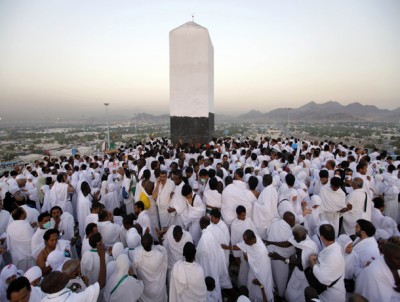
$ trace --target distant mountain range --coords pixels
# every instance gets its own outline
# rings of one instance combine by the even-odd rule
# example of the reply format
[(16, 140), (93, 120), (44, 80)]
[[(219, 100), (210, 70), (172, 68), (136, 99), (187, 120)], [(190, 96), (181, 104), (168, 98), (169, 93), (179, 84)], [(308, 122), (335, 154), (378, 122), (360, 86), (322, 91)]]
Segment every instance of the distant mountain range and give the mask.
[(244, 121), (266, 119), (274, 121), (285, 121), (289, 119), (292, 121), (369, 121), (392, 122), (400, 121), (400, 107), (394, 110), (380, 109), (375, 106), (369, 105), (363, 105), (357, 102), (347, 105), (343, 105), (334, 101), (329, 101), (325, 103), (318, 104), (312, 101), (298, 108), (280, 108), (264, 113), (256, 110), (252, 110), (244, 114), (237, 117), (237, 119)]
[[(292, 121), (364, 121), (387, 122), (398, 122), (400, 119), (400, 107), (393, 110), (383, 109), (370, 105), (363, 105), (357, 102), (342, 106), (339, 102), (331, 101), (319, 104), (313, 101), (297, 108), (280, 108), (264, 113), (257, 110), (252, 110), (244, 114), (238, 116), (234, 116), (218, 114), (214, 115), (216, 123), (223, 122), (238, 122), (281, 121), (287, 121), (288, 117)], [(150, 123), (165, 122), (169, 121), (169, 114), (155, 115), (144, 113), (138, 113), (132, 118), (131, 122), (144, 123)]]

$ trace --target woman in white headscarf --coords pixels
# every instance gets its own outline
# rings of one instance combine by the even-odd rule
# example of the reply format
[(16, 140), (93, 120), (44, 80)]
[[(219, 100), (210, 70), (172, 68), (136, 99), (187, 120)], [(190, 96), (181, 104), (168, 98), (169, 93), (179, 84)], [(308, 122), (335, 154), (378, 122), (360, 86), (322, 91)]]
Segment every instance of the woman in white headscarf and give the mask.
[(105, 207), (109, 212), (113, 213), (114, 209), (120, 207), (120, 204), (117, 191), (116, 192), (115, 184), (113, 183), (109, 183), (107, 186), (107, 193), (104, 198), (104, 201)]
[(2, 270), (0, 276), (0, 301), (7, 301), (7, 297), (6, 292), (9, 284), (14, 280), (20, 276), (17, 267), (13, 264), (12, 264), (5, 266)]
[(345, 274), (344, 279), (345, 281), (346, 291), (350, 293), (354, 291), (354, 280), (356, 277), (356, 269), (360, 266), (356, 264), (360, 261), (357, 252), (353, 251), (353, 242), (350, 237), (346, 234), (342, 234), (337, 238), (337, 242), (341, 247), (345, 260)]
[(116, 242), (113, 246), (111, 251), (112, 257), (113, 260), (109, 261), (107, 264), (107, 268), (106, 274), (107, 272), (107, 278), (106, 280), (108, 281), (111, 275), (114, 273), (115, 269), (115, 261), (119, 255), (125, 253), (124, 247), (122, 243), (120, 242)]
[(115, 270), (108, 280), (103, 294), (104, 300), (109, 302), (136, 301), (140, 298), (143, 293), (144, 286), (142, 281), (140, 281), (133, 277), (128, 274), (129, 268), (129, 260), (127, 255), (121, 253), (117, 258), (115, 262)]
[(311, 197), (310, 206), (311, 214), (305, 216), (304, 221), (304, 225), (307, 230), (310, 237), (314, 236), (317, 232), (317, 228), (319, 221), (321, 199), (318, 195), (314, 195)]
[[(307, 173), (304, 171), (299, 171), (296, 176), (296, 181), (295, 185), (297, 189), (302, 188), (302, 190), (304, 186), (302, 186), (302, 184), (306, 185)], [(307, 190), (307, 185), (306, 188)]]
[(384, 212), (385, 216), (389, 216), (390, 217), (395, 221), (397, 222), (398, 210), (399, 206), (398, 205), (398, 200), (399, 190), (396, 184), (398, 178), (393, 175), (389, 175), (386, 177), (384, 177), (387, 184), (387, 186), (384, 192), (385, 208)]
[(128, 256), (131, 265), (134, 261), (134, 251), (137, 247), (141, 245), (141, 237), (138, 233), (136, 229), (137, 228), (132, 228), (128, 230), (126, 237), (127, 247), (125, 250)]
[(101, 186), (100, 191), (101, 199), (98, 201), (104, 205), (105, 204), (104, 200), (107, 193), (107, 186), (108, 182), (105, 180), (101, 182)]
[(400, 233), (397, 227), (397, 223), (390, 217), (386, 216), (383, 216), (381, 220), (381, 229), (385, 230), (389, 235), (389, 237), (394, 236), (400, 236)]
[(277, 190), (280, 188), (282, 181), (281, 183), (280, 176), (278, 175), (274, 175), (273, 178), (273, 184), (276, 190)]

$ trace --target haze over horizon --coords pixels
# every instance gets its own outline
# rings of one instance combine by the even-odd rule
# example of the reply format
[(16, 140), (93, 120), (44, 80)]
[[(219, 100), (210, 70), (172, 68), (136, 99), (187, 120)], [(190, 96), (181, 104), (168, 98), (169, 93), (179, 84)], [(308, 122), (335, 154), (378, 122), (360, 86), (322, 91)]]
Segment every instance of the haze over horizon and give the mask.
[(194, 21), (208, 29), (214, 46), (215, 64), (215, 113), (237, 115), (254, 109), (264, 112), (283, 107), (299, 107), (311, 101), (320, 103), (332, 100), (345, 105), (355, 102), (376, 106), (382, 109), (394, 109), (400, 106), (400, 17), (400, 1), (342, 0), (331, 2), (314, 0), (298, 1), (204, 1), (150, 1), (73, 1), (29, 0), (14, 1), (0, 0), (0, 117), (6, 119), (29, 116), (105, 116), (104, 102), (109, 102), (110, 115), (130, 112), (160, 114), (169, 113), (169, 63), (168, 32), (190, 20), (194, 11)]

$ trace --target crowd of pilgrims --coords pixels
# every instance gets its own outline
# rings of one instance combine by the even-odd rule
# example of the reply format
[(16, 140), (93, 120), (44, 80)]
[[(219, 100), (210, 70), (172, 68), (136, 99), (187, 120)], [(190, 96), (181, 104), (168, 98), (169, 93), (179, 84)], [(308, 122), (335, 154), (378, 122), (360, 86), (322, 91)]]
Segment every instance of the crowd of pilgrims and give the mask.
[(0, 301), (172, 301), (294, 301), (400, 301), (400, 262), (399, 211), (400, 157), (390, 157), (385, 151), (361, 149), (341, 143), (283, 139), (237, 140), (224, 137), (204, 145), (173, 144), (167, 139), (151, 140), (143, 144), (122, 147), (115, 154), (47, 157), (30, 164), (17, 166), (3, 174), (0, 180)]

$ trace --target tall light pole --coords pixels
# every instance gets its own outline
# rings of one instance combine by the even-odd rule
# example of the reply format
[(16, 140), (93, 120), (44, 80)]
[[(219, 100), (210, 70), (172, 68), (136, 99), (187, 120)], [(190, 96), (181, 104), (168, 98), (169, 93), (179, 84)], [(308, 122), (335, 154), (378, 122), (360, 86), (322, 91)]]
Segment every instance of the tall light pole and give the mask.
[(86, 116), (82, 115), (82, 122), (83, 128), (83, 132), (85, 132), (85, 117)]
[(106, 114), (107, 130), (107, 140), (108, 146), (107, 148), (109, 151), (110, 147), (110, 137), (109, 126), (108, 113), (108, 109), (109, 103), (104, 103), (104, 104), (106, 108)]
[(136, 122), (137, 118), (137, 113), (134, 113), (134, 121), (135, 125), (134, 123), (135, 127), (135, 137), (137, 134), (137, 120)]

